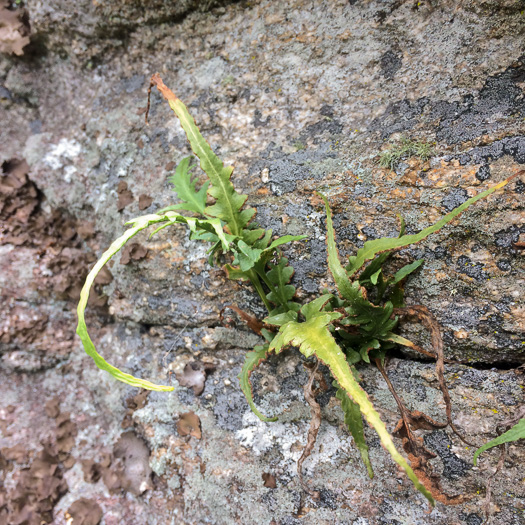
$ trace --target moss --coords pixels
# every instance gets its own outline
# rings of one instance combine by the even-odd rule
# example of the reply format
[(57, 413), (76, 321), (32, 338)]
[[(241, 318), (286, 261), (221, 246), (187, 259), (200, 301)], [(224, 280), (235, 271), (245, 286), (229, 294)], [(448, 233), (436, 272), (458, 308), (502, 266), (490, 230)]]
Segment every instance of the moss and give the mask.
[(382, 152), (379, 158), (379, 162), (380, 166), (394, 170), (395, 170), (401, 161), (413, 156), (417, 157), (423, 161), (429, 160), (435, 153), (433, 146), (430, 143), (414, 141), (403, 136), (398, 144), (391, 144), (390, 148)]

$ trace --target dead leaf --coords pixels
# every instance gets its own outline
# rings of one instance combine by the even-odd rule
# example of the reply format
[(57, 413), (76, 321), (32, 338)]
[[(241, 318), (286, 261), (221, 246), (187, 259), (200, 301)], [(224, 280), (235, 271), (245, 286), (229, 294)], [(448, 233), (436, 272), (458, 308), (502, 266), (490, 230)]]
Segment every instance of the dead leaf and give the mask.
[(0, 0), (0, 53), (13, 54), (20, 56), (23, 55), (23, 48), (29, 44), (30, 40), (29, 36), (30, 32), (29, 16), (26, 9), (20, 9), (12, 10), (8, 9), (9, 3), (5, 0)]
[(58, 397), (54, 397), (45, 404), (44, 409), (46, 413), (47, 416), (51, 418), (57, 418), (60, 412), (60, 400)]
[(134, 200), (132, 192), (128, 188), (128, 184), (124, 181), (120, 181), (117, 188), (118, 199), (117, 204), (117, 211), (121, 211)]
[[(67, 212), (60, 210), (49, 210), (42, 205), (43, 195), (31, 179), (28, 164), (23, 160), (13, 158), (2, 163), (0, 173), (0, 244), (10, 244), (27, 248), (34, 251), (33, 258), (39, 261), (39, 271), (34, 274), (34, 286), (41, 294), (58, 296), (62, 299), (70, 299), (78, 301), (80, 289), (87, 275), (87, 270), (93, 261), (91, 253), (87, 253), (79, 231), (83, 231), (86, 239), (93, 236), (94, 230), (92, 225), (82, 230), (83, 224), (71, 217)], [(50, 325), (48, 330), (43, 326), (34, 331), (39, 334), (39, 339), (45, 339), (41, 334), (46, 331), (53, 332), (54, 336), (64, 332), (63, 338), (73, 342), (74, 328), (61, 329)], [(108, 299), (98, 294), (90, 294), (89, 304), (104, 304)], [(13, 282), (11, 291), (7, 285), (4, 293), (16, 296), (20, 295)], [(65, 341), (62, 344), (69, 353), (74, 345)], [(14, 312), (8, 315), (17, 323)], [(57, 325), (54, 318), (50, 324)]]
[(127, 410), (124, 418), (120, 426), (124, 429), (133, 426), (133, 415), (136, 410), (142, 408), (146, 405), (150, 391), (143, 389), (141, 389), (137, 395), (131, 396), (126, 399)]
[(61, 413), (56, 419), (57, 428), (56, 433), (57, 438), (56, 443), (59, 456), (62, 461), (69, 455), (75, 443), (75, 438), (77, 434), (77, 424), (71, 420), (69, 413)]
[(205, 386), (206, 376), (206, 372), (204, 366), (198, 362), (191, 362), (186, 364), (183, 373), (176, 375), (177, 380), (181, 386), (193, 389), (194, 394), (197, 396), (203, 392)]
[(143, 210), (147, 208), (152, 204), (153, 200), (153, 198), (145, 194), (141, 194), (139, 197), (139, 210)]
[(125, 265), (130, 263), (132, 260), (137, 261), (146, 258), (149, 249), (145, 247), (138, 243), (132, 243), (127, 245), (123, 248), (120, 262)]
[(9, 448), (2, 448), (1, 452), (4, 458), (8, 461), (13, 461), (20, 464), (28, 461), (29, 457), (29, 453), (22, 444), (18, 444), (14, 446)]
[(262, 473), (262, 478), (264, 482), (264, 487), (274, 489), (277, 487), (276, 480), (275, 476), (269, 473)]
[(98, 525), (102, 518), (102, 508), (93, 500), (81, 498), (75, 501), (69, 508), (67, 512), (73, 520), (71, 525)]
[(52, 445), (48, 445), (38, 455), (29, 467), (21, 470), (18, 477), (16, 485), (10, 489), (4, 502), (0, 502), (1, 517), (5, 519), (4, 523), (16, 524), (20, 523), (51, 523), (53, 519), (53, 509), (57, 502), (68, 490), (67, 484), (63, 477), (63, 471), (59, 464), (58, 458)]
[(192, 412), (180, 414), (179, 420), (177, 421), (176, 426), (178, 434), (183, 437), (189, 435), (194, 437), (197, 439), (201, 439), (202, 435), (201, 428), (201, 423), (199, 418), (196, 414)]
[(103, 469), (102, 469), (101, 465), (97, 463), (93, 460), (82, 460), (81, 463), (84, 477), (84, 481), (91, 483), (95, 483), (101, 478)]
[(111, 283), (113, 279), (113, 277), (110, 271), (107, 267), (108, 266), (104, 266), (100, 271), (96, 277), (94, 283), (102, 286), (107, 285)]

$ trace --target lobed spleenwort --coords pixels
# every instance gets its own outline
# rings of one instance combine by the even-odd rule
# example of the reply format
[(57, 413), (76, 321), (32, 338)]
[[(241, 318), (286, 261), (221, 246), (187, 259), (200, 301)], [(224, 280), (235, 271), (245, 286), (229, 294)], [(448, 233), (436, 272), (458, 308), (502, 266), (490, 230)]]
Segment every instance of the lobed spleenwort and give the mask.
[[(210, 263), (222, 258), (227, 260), (224, 269), (230, 279), (250, 281), (268, 310), (263, 333), (267, 342), (247, 353), (239, 378), (241, 387), (250, 407), (261, 420), (271, 422), (278, 418), (262, 415), (253, 402), (250, 374), (271, 353), (278, 353), (288, 346), (295, 346), (307, 359), (314, 356), (328, 367), (333, 378), (344, 414), (344, 420), (354, 438), (370, 477), (373, 473), (363, 430), (362, 415), (376, 431), (384, 447), (430, 503), (434, 504), (431, 488), (418, 478), (406, 460), (398, 451), (380, 416), (360, 384), (354, 365), (359, 362), (383, 361), (388, 350), (396, 343), (417, 346), (394, 333), (398, 321), (393, 308), (403, 306), (402, 281), (422, 264), (422, 259), (407, 265), (390, 277), (384, 275), (383, 265), (394, 251), (420, 241), (443, 227), (470, 206), (507, 185), (511, 177), (469, 199), (433, 225), (416, 234), (405, 235), (403, 220), (399, 237), (378, 239), (366, 242), (349, 261), (346, 267), (341, 264), (336, 244), (331, 212), (327, 198), (319, 193), (325, 205), (327, 220), (328, 265), (339, 295), (326, 294), (302, 306), (295, 298), (295, 288), (291, 282), (294, 271), (281, 251), (281, 246), (307, 237), (287, 235), (273, 240), (272, 230), (263, 230), (254, 220), (255, 208), (245, 208), (247, 196), (237, 192), (231, 181), (233, 168), (223, 164), (202, 136), (186, 107), (156, 74), (151, 78), (151, 86), (156, 86), (167, 101), (180, 122), (192, 149), (208, 179), (198, 190), (196, 178), (192, 178), (189, 158), (182, 159), (170, 180), (181, 202), (163, 209), (157, 214), (137, 218), (127, 222), (132, 226), (108, 248), (88, 275), (80, 296), (77, 331), (87, 354), (91, 356), (97, 366), (117, 379), (133, 386), (160, 391), (171, 391), (173, 387), (156, 384), (130, 375), (109, 364), (97, 351), (88, 334), (84, 313), (91, 287), (100, 269), (136, 234), (154, 224), (158, 225), (151, 235), (174, 224), (187, 224), (193, 239), (212, 243)], [(523, 437), (523, 419), (515, 428), (476, 451), (476, 458), (483, 450), (515, 437)], [(178, 210), (190, 212), (188, 216), (178, 214)], [(367, 298), (375, 294), (374, 303)]]

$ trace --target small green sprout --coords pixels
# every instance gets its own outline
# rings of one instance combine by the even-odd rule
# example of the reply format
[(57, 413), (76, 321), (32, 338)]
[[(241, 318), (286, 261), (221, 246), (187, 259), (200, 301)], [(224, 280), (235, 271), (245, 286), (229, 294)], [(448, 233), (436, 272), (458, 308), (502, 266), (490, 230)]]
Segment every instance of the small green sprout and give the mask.
[(380, 154), (379, 163), (381, 167), (393, 170), (397, 168), (401, 161), (413, 156), (419, 157), (422, 161), (427, 161), (435, 154), (435, 150), (429, 143), (414, 141), (402, 136), (400, 143), (391, 147)]

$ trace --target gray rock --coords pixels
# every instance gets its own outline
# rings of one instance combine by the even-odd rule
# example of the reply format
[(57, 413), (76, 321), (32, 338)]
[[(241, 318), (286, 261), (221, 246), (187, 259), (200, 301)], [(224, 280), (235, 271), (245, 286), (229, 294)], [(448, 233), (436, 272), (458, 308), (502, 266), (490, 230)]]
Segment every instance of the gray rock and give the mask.
[[(0, 449), (22, 443), (33, 456), (43, 448), (38, 435), (60, 440), (56, 423), (41, 410), (46, 399), (56, 397), (80, 430), (70, 445), (74, 463), (64, 474), (69, 490), (53, 508), (53, 523), (66, 524), (65, 511), (81, 497), (96, 501), (103, 512), (103, 523), (136, 523), (291, 524), (482, 523), (486, 482), (497, 462), (497, 452), (485, 452), (477, 469), (472, 466), (472, 452), (449, 430), (417, 432), (436, 456), (431, 462), (448, 495), (463, 494), (471, 498), (458, 506), (438, 505), (431, 513), (405, 477), (400, 474), (369, 428), (366, 432), (376, 476), (370, 481), (347, 431), (332, 389), (322, 394), (323, 420), (317, 445), (304, 467), (306, 481), (322, 495), (315, 501), (302, 491), (294, 470), (304, 444), (310, 415), (301, 390), (306, 378), (301, 356), (294, 349), (267, 360), (253, 375), (255, 402), (265, 414), (282, 414), (277, 423), (262, 423), (249, 411), (236, 380), (245, 354), (259, 339), (241, 326), (219, 327), (221, 307), (234, 303), (261, 318), (265, 310), (248, 287), (227, 281), (221, 269), (208, 266), (205, 245), (191, 242), (183, 228), (166, 229), (153, 241), (140, 234), (135, 241), (148, 249), (144, 258), (119, 265), (120, 255), (94, 293), (87, 322), (98, 349), (112, 364), (141, 377), (174, 384), (175, 392), (139, 398), (136, 391), (95, 368), (73, 335), (75, 300), (88, 268), (132, 218), (175, 202), (167, 178), (178, 161), (190, 153), (182, 129), (159, 94), (152, 92), (149, 127), (144, 122), (149, 75), (157, 71), (186, 104), (215, 151), (236, 168), (232, 179), (258, 210), (257, 221), (280, 234), (307, 234), (310, 240), (287, 249), (301, 299), (333, 285), (325, 267), (325, 213), (311, 196), (320, 188), (331, 198), (341, 254), (350, 255), (367, 239), (397, 235), (397, 212), (406, 219), (408, 231), (418, 232), (481, 189), (513, 174), (525, 163), (524, 47), (522, 5), (512, 0), (450, 2), (303, 2), (160, 1), (27, 1), (32, 38), (22, 57), (0, 56), (0, 165), (4, 177), (16, 158), (30, 165), (16, 209), (33, 211), (6, 217), (0, 233), (0, 325), (1, 383), (6, 386), (0, 411)], [(517, 180), (473, 208), (425, 242), (400, 252), (402, 259), (426, 258), (424, 267), (407, 283), (407, 303), (428, 305), (443, 327), (446, 357), (459, 363), (446, 365), (456, 425), (478, 446), (494, 437), (497, 424), (513, 415), (523, 403), (523, 375), (516, 367), (524, 361), (523, 257), (516, 243), (524, 240), (523, 181)], [(139, 485), (134, 491), (109, 493), (103, 481), (85, 482), (79, 461), (87, 459), (103, 464), (123, 434), (122, 424), (131, 427), (141, 444)], [(431, 365), (400, 354), (388, 365), (393, 384), (409, 406), (444, 422), (444, 406)], [(520, 524), (523, 520), (523, 445), (509, 445), (507, 462), (492, 484), (494, 524)], [(379, 153), (403, 135), (432, 145), (437, 154), (428, 162), (408, 157), (396, 173), (379, 167)], [(391, 431), (398, 420), (396, 406), (382, 378), (374, 368), (361, 368), (363, 383)], [(202, 395), (178, 385), (175, 376), (191, 361), (208, 370)], [(190, 412), (200, 419), (201, 438), (176, 432), (179, 416)], [(24, 466), (13, 463), (0, 474), (0, 483), (10, 488)], [(416, 325), (404, 325), (405, 335), (427, 345), (426, 336)], [(119, 183), (126, 182), (129, 201), (119, 212)], [(274, 476), (276, 488), (266, 487), (262, 474)], [(138, 198), (153, 204), (141, 212)], [(143, 460), (148, 455), (153, 478)]]

